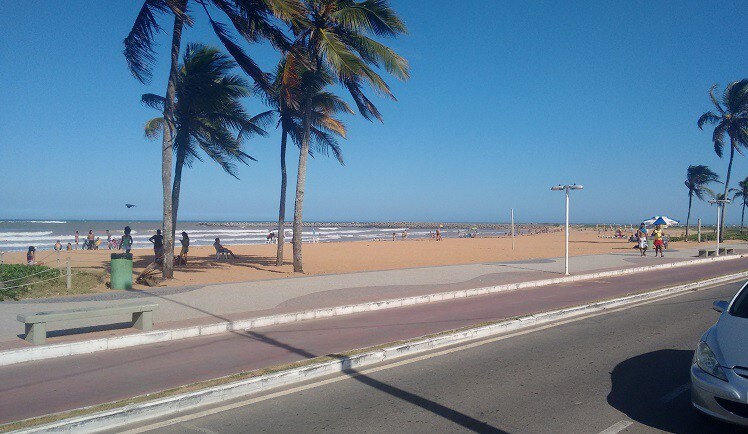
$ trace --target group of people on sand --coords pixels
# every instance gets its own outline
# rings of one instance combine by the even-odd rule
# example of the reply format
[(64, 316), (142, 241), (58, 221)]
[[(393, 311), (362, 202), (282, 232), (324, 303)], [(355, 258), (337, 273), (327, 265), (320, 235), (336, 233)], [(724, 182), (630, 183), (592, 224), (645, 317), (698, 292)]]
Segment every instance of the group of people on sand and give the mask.
[(644, 223), (641, 223), (634, 236), (637, 245), (634, 247), (639, 249), (641, 256), (646, 256), (646, 252), (648, 248), (648, 236), (651, 235), (655, 249), (655, 256), (656, 258), (659, 251), (660, 257), (664, 257), (665, 242), (664, 237), (663, 229), (661, 225), (656, 225), (654, 229), (649, 234)]

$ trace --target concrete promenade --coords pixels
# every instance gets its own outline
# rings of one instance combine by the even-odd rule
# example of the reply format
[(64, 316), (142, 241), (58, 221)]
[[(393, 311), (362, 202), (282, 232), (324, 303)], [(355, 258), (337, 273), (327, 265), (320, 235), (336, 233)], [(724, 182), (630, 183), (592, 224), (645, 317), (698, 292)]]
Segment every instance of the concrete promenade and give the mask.
[[(563, 276), (563, 257), (508, 263), (487, 263), (330, 275), (325, 275), (179, 288), (156, 288), (146, 291), (113, 291), (108, 293), (56, 299), (31, 300), (0, 303), (0, 351), (29, 345), (18, 337), (24, 326), (15, 319), (21, 313), (88, 307), (101, 307), (136, 301), (159, 303), (159, 309), (155, 317), (155, 329), (166, 329), (305, 310), (472, 288), (553, 278)], [(696, 249), (669, 250), (664, 258), (642, 257), (633, 248), (612, 254), (571, 257), (570, 261), (572, 273), (579, 274), (682, 261), (694, 259), (697, 253)], [(52, 344), (133, 333), (133, 329), (122, 327), (129, 318), (108, 317), (91, 320), (50, 323), (48, 343)], [(738, 249), (746, 244), (735, 244)]]
[(19, 364), (0, 368), (0, 423), (12, 421), (137, 396), (244, 371), (263, 368), (374, 345), (378, 345), (477, 324), (582, 304), (743, 271), (748, 267), (748, 258), (732, 260), (611, 278), (567, 283), (413, 306), (275, 326), (259, 329), (102, 352)]

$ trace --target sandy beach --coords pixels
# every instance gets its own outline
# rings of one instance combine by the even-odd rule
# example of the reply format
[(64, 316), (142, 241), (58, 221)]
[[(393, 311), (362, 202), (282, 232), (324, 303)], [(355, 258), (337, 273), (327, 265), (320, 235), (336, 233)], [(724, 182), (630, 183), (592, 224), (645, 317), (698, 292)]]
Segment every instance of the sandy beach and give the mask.
[[(430, 266), (539, 259), (564, 256), (564, 232), (555, 232), (516, 237), (513, 251), (511, 238), (505, 237), (466, 239), (444, 239), (438, 242), (430, 239), (412, 240), (339, 242), (304, 244), (303, 253), (305, 274), (310, 275), (345, 273)], [(291, 265), (292, 249), (290, 244), (285, 245), (285, 264), (281, 267), (275, 267), (276, 245), (246, 245), (228, 246), (236, 255), (237, 259), (216, 261), (213, 247), (205, 246), (191, 247), (188, 265), (175, 267), (175, 278), (162, 284), (168, 286), (195, 285), (281, 278), (295, 276)], [(570, 256), (609, 253), (625, 253), (638, 254), (627, 240), (600, 238), (594, 230), (574, 230), (571, 235)], [(69, 255), (73, 268), (90, 268), (99, 269), (108, 267), (110, 250), (79, 250), (60, 252), (60, 262), (62, 266)], [(139, 274), (153, 259), (153, 250), (135, 249), (134, 253), (134, 271)], [(39, 252), (37, 259), (47, 265), (56, 266), (56, 252)], [(9, 263), (24, 263), (26, 252), (7, 252), (4, 260)], [(670, 243), (670, 249), (677, 249), (681, 243)], [(690, 242), (684, 245), (695, 247), (697, 243)]]

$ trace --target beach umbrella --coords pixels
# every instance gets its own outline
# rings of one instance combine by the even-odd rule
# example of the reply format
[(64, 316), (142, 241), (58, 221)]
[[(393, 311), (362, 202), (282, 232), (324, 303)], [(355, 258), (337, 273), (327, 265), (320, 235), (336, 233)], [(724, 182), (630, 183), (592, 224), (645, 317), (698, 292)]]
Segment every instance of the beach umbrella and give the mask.
[(649, 219), (643, 221), (644, 224), (649, 226), (660, 225), (673, 226), (679, 224), (679, 221), (673, 219), (666, 216), (654, 216)]

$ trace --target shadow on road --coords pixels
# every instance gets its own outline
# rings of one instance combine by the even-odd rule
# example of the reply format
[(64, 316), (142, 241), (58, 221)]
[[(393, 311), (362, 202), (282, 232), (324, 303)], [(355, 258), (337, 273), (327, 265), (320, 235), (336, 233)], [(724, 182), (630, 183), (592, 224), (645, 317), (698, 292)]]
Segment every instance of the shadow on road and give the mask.
[[(380, 381), (351, 368), (342, 371), (351, 378), (365, 385), (414, 405), (452, 422), (470, 431), (483, 433), (506, 434), (506, 432), (494, 427), (487, 423), (422, 396), (407, 391), (392, 385)], [(295, 347), (257, 332), (247, 331), (246, 335), (272, 345), (277, 346), (308, 358), (313, 358), (318, 356), (304, 349)], [(330, 354), (330, 356), (339, 359), (344, 366), (350, 366), (350, 357), (339, 354)], [(351, 397), (351, 401), (355, 401), (355, 397)]]
[(666, 349), (642, 354), (623, 361), (616, 366), (611, 373), (611, 390), (607, 397), (607, 401), (611, 406), (624, 413), (633, 421), (663, 431), (677, 433), (705, 433), (709, 432), (732, 433), (745, 432), (734, 426), (701, 416), (690, 404), (689, 372), (694, 351)]

